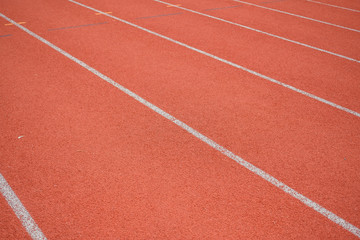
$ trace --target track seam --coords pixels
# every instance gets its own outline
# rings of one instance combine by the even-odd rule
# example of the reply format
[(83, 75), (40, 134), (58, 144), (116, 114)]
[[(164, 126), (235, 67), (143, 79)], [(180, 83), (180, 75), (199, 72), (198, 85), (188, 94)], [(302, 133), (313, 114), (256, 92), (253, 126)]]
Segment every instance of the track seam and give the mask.
[(11, 19), (0, 13), (1, 18), (2, 17), (30, 35), (47, 45), (68, 58), (86, 69), (131, 97), (177, 125), (200, 140), (204, 142), (214, 149), (238, 163), (242, 166), (254, 173), (291, 196), (297, 199), (304, 204), (327, 218), (333, 222), (339, 225), (356, 236), (360, 238), (360, 229), (313, 201), (291, 188), (264, 171), (243, 159), (199, 132), (189, 126), (163, 110), (136, 94), (90, 66), (38, 35), (26, 28), (18, 24)]

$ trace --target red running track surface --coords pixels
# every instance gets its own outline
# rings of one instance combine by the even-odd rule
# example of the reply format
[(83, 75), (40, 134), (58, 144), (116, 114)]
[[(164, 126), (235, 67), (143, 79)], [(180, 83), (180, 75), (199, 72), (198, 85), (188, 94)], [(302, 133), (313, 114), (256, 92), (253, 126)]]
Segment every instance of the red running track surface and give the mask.
[[(2, 73), (1, 96), (2, 135), (0, 139), (2, 148), (0, 170), (38, 225), (49, 239), (243, 239), (351, 239), (355, 236), (242, 167), (97, 77), (14, 26), (3, 26), (7, 21), (1, 20), (1, 31), (12, 36), (0, 39)], [(37, 0), (29, 4), (18, 1), (1, 1), (2, 13), (16, 21), (24, 21), (26, 27), (113, 79), (288, 185), (356, 226), (360, 225), (358, 214), (360, 195), (359, 187), (360, 125), (358, 118), (234, 68), (174, 44), (65, 1), (51, 2)], [(157, 3), (145, 1), (118, 2), (108, 0), (100, 2), (87, 0), (87, 4), (160, 33), (286, 82), (342, 105), (359, 110), (358, 64), (332, 57), (266, 37), (193, 14), (184, 14), (148, 19), (135, 18), (180, 12)], [(2, 225), (1, 238), (26, 238), (26, 233), (2, 198)], [(77, 28), (49, 31), (49, 29), (106, 22), (105, 24)], [(320, 62), (316, 68), (310, 62)], [(341, 83), (335, 74), (342, 75)]]

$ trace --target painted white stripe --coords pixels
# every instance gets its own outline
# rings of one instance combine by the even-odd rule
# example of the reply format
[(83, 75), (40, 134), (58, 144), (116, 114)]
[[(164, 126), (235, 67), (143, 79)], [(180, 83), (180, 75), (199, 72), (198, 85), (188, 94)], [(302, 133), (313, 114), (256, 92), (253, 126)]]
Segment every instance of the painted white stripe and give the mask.
[(228, 157), (275, 186), (298, 200), (307, 206), (313, 209), (333, 222), (341, 226), (348, 231), (360, 238), (360, 229), (311, 200), (283, 183), (264, 171), (248, 162), (202, 134), (176, 118), (136, 94), (88, 65), (82, 61), (76, 58), (60, 48), (26, 28), (18, 24), (14, 21), (2, 14), (0, 16), (12, 23), (16, 26), (50, 47), (83, 67), (97, 76), (120, 90), (126, 94), (177, 125), (181, 128), (207, 144), (211, 147)]
[(32, 239), (37, 240), (46, 240), (45, 236), (32, 218), (28, 211), (25, 208), (14, 192), (1, 173), (0, 174), (0, 191), (14, 212), (18, 218), (21, 222), (23, 226), (31, 237)]
[(145, 28), (132, 23), (114, 16), (88, 6), (80, 3), (73, 0), (69, 0), (69, 1), (86, 8), (96, 12), (104, 14), (104, 15), (124, 23), (144, 31), (182, 46), (212, 58), (229, 65), (242, 70), (259, 77), (294, 91), (321, 102), (338, 109), (354, 115), (355, 116), (360, 117), (360, 113), (354, 111), (319, 97), (312, 94), (296, 88), (290, 85), (286, 84), (257, 72), (237, 64), (221, 58), (201, 50), (186, 44), (173, 39)]
[(289, 42), (309, 48), (322, 52), (336, 56), (341, 58), (359, 63), (360, 63), (360, 60), (358, 60), (342, 55), (329, 51), (319, 48), (306, 44), (289, 39), (273, 34), (266, 32), (244, 25), (243, 25), (236, 23), (220, 18), (206, 14), (190, 9), (179, 6), (173, 4), (158, 0), (153, 1), (168, 5), (187, 11), (200, 15), (214, 19), (220, 21), (240, 27), (257, 32), (263, 34), (276, 38)]
[(335, 5), (333, 5), (321, 2), (310, 0), (306, 0), (309, 2), (311, 2), (324, 5), (333, 7), (342, 9), (351, 11), (355, 12), (359, 12), (360, 14), (360, 10), (357, 10), (348, 8)]
[(305, 19), (312, 21), (318, 22), (324, 24), (340, 28), (360, 33), (360, 30), (354, 29), (347, 27), (331, 23), (315, 19), (299, 15), (283, 11), (276, 9), (263, 6), (251, 3), (238, 0), (234, 0), (232, 1), (238, 2), (249, 5), (265, 9), (272, 11), (281, 13), (297, 17)]

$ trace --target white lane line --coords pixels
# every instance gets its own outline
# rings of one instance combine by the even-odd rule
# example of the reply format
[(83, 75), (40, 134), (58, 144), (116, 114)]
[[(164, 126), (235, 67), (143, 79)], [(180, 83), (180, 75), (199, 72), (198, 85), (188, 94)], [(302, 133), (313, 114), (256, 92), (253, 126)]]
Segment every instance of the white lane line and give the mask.
[(153, 0), (156, 2), (163, 3), (161, 4), (171, 5), (174, 7), (187, 11), (200, 15), (207, 17), (224, 22), (230, 24), (244, 28), (250, 30), (263, 34), (276, 38), (289, 42), (309, 48), (322, 52), (330, 54), (341, 58), (359, 63), (360, 63), (360, 60), (358, 60), (342, 55), (316, 47), (306, 44), (289, 39), (276, 35), (266, 32), (244, 25), (243, 25), (236, 23), (220, 18), (210, 15), (195, 11), (195, 10), (190, 9), (179, 6), (174, 5), (160, 0)]
[(93, 11), (101, 13), (109, 17), (144, 31), (182, 46), (212, 58), (229, 65), (242, 70), (259, 77), (289, 89), (306, 96), (326, 104), (333, 107), (351, 114), (357, 117), (360, 117), (360, 113), (347, 108), (341, 106), (330, 101), (324, 99), (302, 90), (281, 82), (275, 79), (269, 77), (257, 72), (237, 64), (221, 58), (201, 50), (186, 44), (173, 39), (145, 28), (132, 23), (114, 16), (88, 6), (80, 3), (73, 0), (69, 0), (69, 1)]
[(311, 2), (324, 5), (333, 7), (342, 9), (351, 11), (355, 12), (359, 12), (360, 14), (360, 10), (357, 10), (348, 8), (335, 5), (325, 3), (311, 0), (306, 0), (309, 2)]
[(315, 19), (307, 17), (300, 15), (295, 14), (283, 11), (276, 9), (263, 6), (251, 3), (238, 0), (234, 0), (232, 1), (238, 2), (249, 5), (265, 9), (272, 11), (281, 13), (297, 17), (305, 19), (312, 21), (318, 22), (324, 24), (340, 28), (360, 33), (360, 30), (354, 29), (347, 27), (331, 23)]
[(214, 149), (233, 160), (252, 172), (275, 186), (291, 196), (297, 199), (304, 204), (327, 218), (333, 222), (339, 225), (356, 236), (360, 238), (360, 229), (340, 217), (311, 200), (283, 183), (264, 171), (248, 162), (212, 140), (189, 126), (168, 113), (159, 108), (113, 80), (85, 63), (43, 38), (26, 28), (18, 24), (11, 19), (0, 13), (0, 16), (12, 23), (16, 26), (50, 47), (83, 67), (105, 81), (136, 100), (177, 125), (181, 128), (207, 144)]
[(46, 240), (46, 238), (29, 213), (25, 208), (14, 192), (1, 173), (0, 174), (0, 191), (18, 218), (21, 222), (23, 226), (31, 237), (32, 239), (37, 240)]

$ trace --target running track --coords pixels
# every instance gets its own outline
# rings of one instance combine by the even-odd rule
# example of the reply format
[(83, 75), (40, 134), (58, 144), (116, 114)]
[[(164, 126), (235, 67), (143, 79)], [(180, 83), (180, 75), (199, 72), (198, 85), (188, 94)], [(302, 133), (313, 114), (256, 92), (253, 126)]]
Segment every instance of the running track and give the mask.
[[(360, 235), (360, 117), (356, 114), (360, 113), (360, 33), (352, 30), (360, 30), (360, 13), (344, 9), (360, 10), (360, 3), (351, 0), (321, 1), (341, 8), (300, 0), (275, 1), (246, 0), (247, 4), (228, 0), (165, 0), (166, 4), (148, 0), (104, 1), (84, 0), (80, 2), (35, 0), (30, 2), (17, 0), (0, 0), (0, 39), (1, 68), (0, 97), (1, 131), (0, 172), (2, 176), (0, 204), (0, 239), (123, 239), (358, 239)], [(312, 201), (335, 216), (330, 219), (276, 185), (272, 179), (265, 181), (263, 172)], [(206, 14), (357, 60), (353, 61), (195, 13)], [(254, 4), (345, 27), (337, 27), (248, 4)], [(22, 212), (7, 197), (11, 188), (23, 205)], [(250, 171), (234, 160), (233, 154), (261, 170)], [(39, 228), (25, 228), (29, 220), (15, 215), (25, 211)], [(131, 97), (123, 92), (125, 88), (136, 94)], [(270, 81), (262, 76), (279, 81), (283, 86)], [(141, 27), (130, 26), (119, 19)], [(112, 85), (103, 80), (116, 81)], [(294, 88), (311, 95), (301, 94)]]

